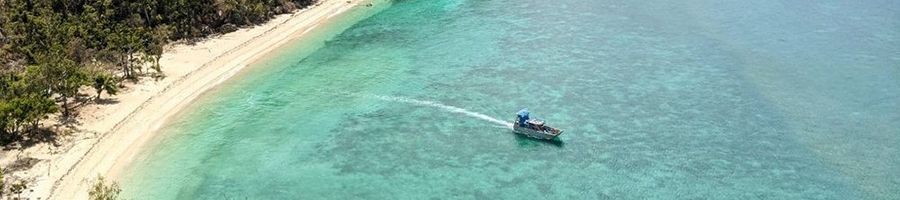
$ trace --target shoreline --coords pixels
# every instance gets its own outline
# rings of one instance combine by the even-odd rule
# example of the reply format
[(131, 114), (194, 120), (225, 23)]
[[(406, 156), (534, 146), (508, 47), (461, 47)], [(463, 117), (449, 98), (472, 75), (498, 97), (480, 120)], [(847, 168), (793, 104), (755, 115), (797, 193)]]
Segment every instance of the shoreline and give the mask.
[(116, 182), (123, 170), (143, 147), (168, 120), (204, 93), (233, 77), (253, 63), (287, 44), (307, 37), (308, 33), (336, 16), (343, 15), (361, 4), (360, 0), (349, 1), (335, 0), (322, 0), (313, 6), (277, 16), (263, 24), (208, 38), (195, 44), (173, 44), (167, 47), (160, 61), (163, 71), (167, 77), (158, 81), (146, 78), (140, 82), (129, 86), (127, 90), (116, 96), (104, 97), (117, 103), (88, 105), (79, 111), (79, 123), (72, 134), (60, 136), (61, 144), (43, 144), (4, 154), (3, 162), (11, 162), (12, 156), (18, 161), (20, 156), (40, 160), (26, 169), (12, 174), (31, 179), (29, 186), (30, 192), (23, 193), (23, 197), (47, 199), (87, 199), (87, 192), (98, 176), (103, 175)]

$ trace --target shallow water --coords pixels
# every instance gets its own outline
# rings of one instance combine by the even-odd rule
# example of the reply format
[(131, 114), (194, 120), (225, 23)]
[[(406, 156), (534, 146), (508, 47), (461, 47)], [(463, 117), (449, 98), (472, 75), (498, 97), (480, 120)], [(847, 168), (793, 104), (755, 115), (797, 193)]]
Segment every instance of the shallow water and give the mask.
[[(398, 0), (381, 12), (364, 19), (320, 45), (297, 44), (260, 63), (251, 71), (206, 94), (160, 132), (160, 137), (138, 157), (122, 180), (126, 196), (136, 199), (416, 199), (437, 198), (494, 199), (899, 199), (900, 185), (900, 1), (883, 0), (802, 2), (782, 0), (736, 1), (577, 1)], [(511, 121), (523, 106), (566, 132), (556, 142), (543, 142), (515, 136), (502, 121)]]

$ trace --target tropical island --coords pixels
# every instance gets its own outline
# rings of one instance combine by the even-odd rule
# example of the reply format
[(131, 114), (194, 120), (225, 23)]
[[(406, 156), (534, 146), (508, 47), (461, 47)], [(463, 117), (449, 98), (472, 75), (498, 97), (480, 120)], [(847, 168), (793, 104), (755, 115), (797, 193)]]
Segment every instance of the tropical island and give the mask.
[(128, 1), (106, 0), (72, 1), (54, 0), (50, 1), (0, 0), (0, 144), (3, 148), (0, 158), (0, 198), (84, 198), (90, 187), (92, 198), (114, 196), (119, 189), (97, 177), (106, 175), (113, 164), (102, 159), (122, 155), (144, 138), (149, 137), (153, 127), (140, 127), (136, 121), (155, 121), (160, 123), (194, 97), (230, 76), (266, 52), (309, 31), (319, 23), (356, 5), (350, 1), (285, 0), (272, 1), (250, 0), (166, 1), (156, 0)]

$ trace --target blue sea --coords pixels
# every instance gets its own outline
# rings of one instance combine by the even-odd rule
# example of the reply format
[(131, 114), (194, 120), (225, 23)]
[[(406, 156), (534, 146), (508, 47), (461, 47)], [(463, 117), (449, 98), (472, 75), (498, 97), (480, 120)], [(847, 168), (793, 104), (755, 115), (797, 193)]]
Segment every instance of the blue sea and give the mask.
[[(900, 0), (835, 1), (759, 0), (614, 1), (608, 0), (396, 0), (373, 7), (362, 7), (255, 63), (250, 69), (204, 95), (167, 124), (129, 166), (121, 180), (124, 195), (132, 199), (840, 199), (900, 199)], [(541, 141), (515, 135), (508, 126), (518, 110), (527, 107), (535, 117), (566, 131), (554, 141)]]

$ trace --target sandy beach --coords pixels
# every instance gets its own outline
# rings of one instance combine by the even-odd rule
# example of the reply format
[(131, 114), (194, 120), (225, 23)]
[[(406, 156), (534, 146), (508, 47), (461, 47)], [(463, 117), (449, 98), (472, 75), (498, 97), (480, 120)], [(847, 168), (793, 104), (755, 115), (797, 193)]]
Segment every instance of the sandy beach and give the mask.
[(166, 78), (156, 81), (149, 78), (128, 87), (119, 95), (108, 97), (112, 103), (87, 105), (79, 110), (79, 121), (73, 133), (68, 133), (57, 140), (58, 145), (40, 144), (24, 149), (5, 152), (0, 162), (8, 165), (14, 163), (26, 163), (26, 169), (12, 171), (11, 175), (30, 180), (29, 189), (21, 196), (33, 199), (86, 199), (88, 189), (98, 176), (103, 175), (115, 180), (121, 168), (129, 163), (144, 143), (154, 136), (154, 132), (172, 116), (201, 94), (236, 74), (247, 66), (267, 53), (304, 35), (329, 19), (347, 11), (358, 5), (358, 1), (323, 0), (316, 5), (290, 14), (280, 15), (264, 24), (213, 37), (195, 44), (176, 44), (168, 47), (160, 62)]

